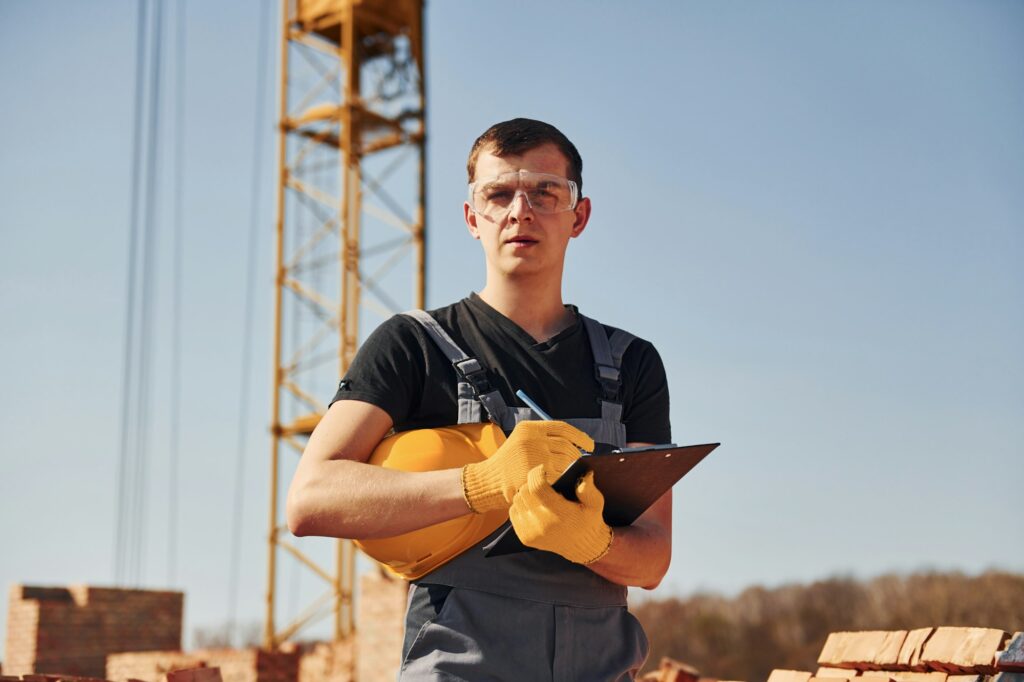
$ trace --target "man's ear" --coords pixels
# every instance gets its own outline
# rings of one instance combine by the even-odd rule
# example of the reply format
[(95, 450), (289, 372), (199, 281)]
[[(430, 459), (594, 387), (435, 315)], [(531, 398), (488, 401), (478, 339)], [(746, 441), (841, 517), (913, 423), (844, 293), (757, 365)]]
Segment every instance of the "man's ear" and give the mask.
[(592, 207), (590, 197), (583, 197), (578, 203), (574, 211), (574, 215), (575, 219), (572, 227), (571, 236), (573, 238), (578, 237), (583, 231), (588, 223), (591, 213)]
[(468, 202), (464, 202), (464, 221), (469, 231), (473, 238), (478, 240), (480, 239), (479, 230), (477, 223), (477, 215), (472, 210)]

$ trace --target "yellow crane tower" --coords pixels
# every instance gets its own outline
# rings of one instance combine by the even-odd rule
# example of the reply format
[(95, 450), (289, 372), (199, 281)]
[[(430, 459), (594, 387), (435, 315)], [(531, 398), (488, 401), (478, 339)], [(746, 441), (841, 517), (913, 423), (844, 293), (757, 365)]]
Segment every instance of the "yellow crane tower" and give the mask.
[[(280, 475), (282, 445), (298, 456), (322, 414), (340, 376), (346, 371), (358, 347), (361, 318), (374, 322), (401, 310), (425, 305), (425, 90), (423, 48), (423, 4), (421, 0), (283, 0), (282, 12), (274, 354), (269, 552), (264, 645), (272, 649), (296, 634), (301, 628), (333, 611), (335, 639), (342, 638), (353, 630), (352, 602), (355, 565), (354, 546), (339, 540), (327, 567), (289, 537), (279, 504), (286, 481)], [(285, 553), (324, 581), (327, 590), (291, 623), (279, 629), (275, 623), (278, 558)]]

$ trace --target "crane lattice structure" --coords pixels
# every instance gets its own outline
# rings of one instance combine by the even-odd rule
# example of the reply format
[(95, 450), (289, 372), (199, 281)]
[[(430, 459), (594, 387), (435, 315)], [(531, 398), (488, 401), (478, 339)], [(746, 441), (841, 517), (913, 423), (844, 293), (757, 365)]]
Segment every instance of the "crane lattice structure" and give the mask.
[[(268, 584), (264, 644), (272, 649), (293, 636), (303, 627), (333, 612), (334, 638), (341, 639), (352, 631), (355, 549), (349, 541), (337, 541), (326, 566), (289, 535), (279, 505), (285, 481), (281, 475), (281, 449), (299, 455), (357, 349), (361, 321), (376, 322), (398, 311), (425, 305), (425, 90), (423, 51), (423, 3), (419, 0), (283, 0), (282, 16), (274, 360)], [(280, 629), (275, 625), (278, 557), (286, 554), (321, 578), (327, 590), (289, 624)]]

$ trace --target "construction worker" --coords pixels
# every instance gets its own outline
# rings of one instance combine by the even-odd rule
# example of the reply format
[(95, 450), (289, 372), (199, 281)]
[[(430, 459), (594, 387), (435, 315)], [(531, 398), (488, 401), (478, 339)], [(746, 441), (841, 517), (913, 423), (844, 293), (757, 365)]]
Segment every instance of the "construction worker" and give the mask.
[[(654, 589), (666, 573), (671, 559), (671, 492), (667, 493), (629, 527), (609, 528), (602, 519), (603, 497), (589, 476), (580, 481), (575, 502), (552, 491), (550, 482), (595, 441), (620, 446), (670, 442), (668, 391), (662, 361), (651, 343), (585, 317), (561, 299), (563, 270), (568, 243), (583, 233), (591, 213), (591, 199), (582, 196), (582, 160), (574, 145), (554, 126), (522, 118), (495, 124), (475, 141), (468, 160), (469, 194), (462, 211), (469, 234), (480, 242), (486, 262), (486, 283), (479, 293), (424, 315), (397, 315), (384, 323), (362, 345), (327, 412), (311, 436), (291, 484), (287, 508), (288, 525), (294, 534), (360, 539), (390, 537), (471, 514), (507, 511), (519, 537), (536, 551), (489, 558), (475, 545), (411, 583), (400, 680), (632, 680), (647, 657), (648, 643), (642, 628), (626, 607), (626, 586)], [(465, 466), (413, 473), (368, 465), (372, 452), (389, 433), (489, 420), (510, 435), (491, 457)], [(520, 388), (557, 421), (541, 421), (514, 396)]]

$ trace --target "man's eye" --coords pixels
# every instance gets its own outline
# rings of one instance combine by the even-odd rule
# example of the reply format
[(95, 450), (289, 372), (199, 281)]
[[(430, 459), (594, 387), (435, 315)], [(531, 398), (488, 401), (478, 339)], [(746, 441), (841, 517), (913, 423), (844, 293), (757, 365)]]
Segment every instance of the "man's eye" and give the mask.
[(485, 196), (488, 201), (501, 201), (510, 200), (513, 194), (511, 191), (503, 189), (496, 189), (486, 192)]
[(555, 195), (567, 192), (567, 187), (554, 183), (544, 183), (538, 185), (535, 189), (536, 192), (544, 192), (548, 194)]

